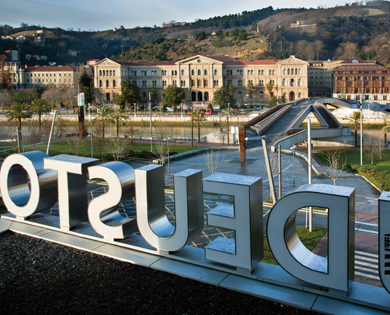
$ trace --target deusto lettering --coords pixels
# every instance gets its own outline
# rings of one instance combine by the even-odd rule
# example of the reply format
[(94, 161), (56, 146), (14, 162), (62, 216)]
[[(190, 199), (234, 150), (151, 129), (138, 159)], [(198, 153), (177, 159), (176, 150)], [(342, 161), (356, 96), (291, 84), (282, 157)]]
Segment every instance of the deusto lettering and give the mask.
[[(109, 242), (132, 237), (135, 232), (139, 232), (146, 242), (156, 249), (157, 254), (167, 254), (178, 251), (203, 231), (204, 225), (203, 193), (223, 194), (233, 196), (233, 205), (219, 205), (207, 213), (207, 225), (235, 230), (235, 238), (217, 238), (204, 249), (205, 259), (211, 263), (221, 264), (233, 267), (244, 272), (252, 272), (263, 258), (262, 179), (257, 177), (217, 173), (202, 179), (202, 171), (189, 169), (174, 175), (174, 184), (176, 225), (172, 226), (165, 214), (164, 193), (164, 170), (162, 166), (150, 165), (135, 170), (124, 162), (112, 162), (100, 164), (98, 159), (61, 155), (50, 157), (39, 151), (10, 155), (5, 159), (0, 172), (0, 189), (6, 208), (19, 220), (26, 220), (35, 213), (52, 207), (58, 199), (60, 229), (66, 233), (79, 224), (89, 223), (94, 230)], [(353, 188), (327, 185), (305, 185), (278, 201), (269, 214), (267, 233), (269, 244), (273, 254), (280, 266), (293, 276), (308, 283), (348, 293), (354, 277), (354, 230), (355, 192)], [(295, 229), (295, 216), (298, 209), (309, 206), (328, 208), (328, 258), (321, 257), (311, 252), (300, 242)], [(389, 291), (390, 263), (390, 230), (385, 231), (386, 225), (380, 224), (381, 276), (385, 286)], [(106, 181), (108, 190), (88, 203), (87, 196), (87, 178)], [(136, 196), (136, 218), (124, 218), (118, 211), (118, 203)], [(380, 215), (390, 221), (390, 194), (386, 193), (380, 197)]]

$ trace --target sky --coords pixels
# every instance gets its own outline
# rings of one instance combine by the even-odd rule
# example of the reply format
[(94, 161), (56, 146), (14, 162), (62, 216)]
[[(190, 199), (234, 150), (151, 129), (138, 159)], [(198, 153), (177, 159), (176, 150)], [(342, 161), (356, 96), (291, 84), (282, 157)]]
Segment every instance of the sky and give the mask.
[(99, 31), (111, 29), (122, 25), (126, 28), (130, 28), (147, 26), (151, 27), (155, 25), (160, 26), (165, 22), (173, 20), (180, 22), (193, 22), (198, 19), (205, 19), (216, 16), (240, 13), (244, 11), (251, 11), (271, 6), (275, 9), (282, 8), (304, 7), (309, 8), (341, 6), (348, 2), (339, 0), (301, 0), (296, 4), (286, 0), (263, 1), (245, 0), (199, 0), (195, 1), (181, 0), (144, 0), (138, 1), (130, 0), (13, 0), (2, 0), (0, 12), (0, 25), (8, 24), (14, 27), (20, 27), (21, 23), (26, 23), (30, 25), (38, 25), (50, 28), (59, 27), (66, 30), (73, 28), (75, 30), (94, 30)]

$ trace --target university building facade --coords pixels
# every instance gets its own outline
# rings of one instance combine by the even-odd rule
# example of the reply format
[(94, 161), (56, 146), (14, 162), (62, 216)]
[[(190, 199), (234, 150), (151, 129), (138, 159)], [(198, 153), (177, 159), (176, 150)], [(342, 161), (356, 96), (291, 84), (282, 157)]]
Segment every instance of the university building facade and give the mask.
[[(206, 104), (213, 101), (214, 93), (222, 87), (232, 85), (234, 89), (234, 99), (243, 103), (249, 101), (246, 88), (249, 82), (252, 82), (255, 89), (252, 96), (252, 103), (266, 104), (273, 94), (279, 98), (284, 97), (286, 101), (293, 101), (300, 98), (308, 97), (308, 62), (292, 57), (282, 60), (235, 60), (226, 56), (217, 56), (209, 57), (199, 55), (178, 61), (153, 61), (119, 62), (106, 58), (94, 65), (94, 85), (101, 92), (103, 102), (110, 102), (116, 94), (121, 94), (121, 81), (127, 79), (140, 89), (141, 102), (147, 102), (149, 90), (153, 87), (157, 88), (158, 97), (157, 101), (161, 101), (165, 88), (171, 85), (183, 88), (185, 92), (185, 102)], [(266, 86), (270, 82), (274, 85), (270, 94)]]

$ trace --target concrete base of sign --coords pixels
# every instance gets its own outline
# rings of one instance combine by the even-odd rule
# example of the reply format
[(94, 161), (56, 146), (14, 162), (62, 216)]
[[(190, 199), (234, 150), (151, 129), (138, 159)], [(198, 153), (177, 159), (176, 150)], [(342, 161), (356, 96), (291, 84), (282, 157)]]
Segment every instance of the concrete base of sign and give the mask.
[(130, 243), (125, 241), (108, 243), (102, 237), (97, 236), (87, 225), (78, 227), (70, 232), (63, 232), (49, 215), (38, 215), (28, 220), (17, 220), (12, 214), (3, 214), (0, 219), (0, 234), (7, 230), (39, 238), (127, 262), (151, 268), (248, 294), (285, 304), (295, 307), (333, 314), (388, 314), (390, 307), (390, 298), (385, 289), (354, 282), (348, 295), (339, 294), (335, 292), (312, 286), (291, 276), (280, 267), (263, 263), (259, 264), (252, 274), (243, 274), (233, 268), (209, 262), (204, 258), (204, 250), (187, 246), (173, 254), (166, 253), (163, 257), (159, 255), (137, 236), (133, 237)]

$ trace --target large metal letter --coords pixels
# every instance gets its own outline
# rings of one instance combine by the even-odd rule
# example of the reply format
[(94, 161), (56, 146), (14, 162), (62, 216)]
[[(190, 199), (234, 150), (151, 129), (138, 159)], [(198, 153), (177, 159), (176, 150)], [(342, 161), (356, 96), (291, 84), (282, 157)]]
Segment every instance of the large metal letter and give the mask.
[(176, 223), (174, 227), (168, 220), (165, 213), (164, 186), (164, 167), (156, 165), (149, 165), (135, 170), (136, 192), (136, 214), (138, 227), (141, 234), (148, 243), (159, 251), (178, 251), (203, 230), (204, 221), (203, 206), (202, 171), (189, 169), (174, 175), (174, 187), (175, 209)]
[(106, 181), (108, 185), (108, 192), (95, 198), (89, 203), (88, 210), (88, 214), (90, 223), (96, 232), (100, 234), (107, 240), (122, 239), (138, 230), (136, 220), (123, 217), (119, 212), (117, 207), (120, 202), (135, 197), (134, 169), (126, 163), (120, 162), (109, 162), (96, 166), (88, 167), (89, 179), (102, 179)]
[(73, 227), (80, 223), (88, 221), (87, 177), (86, 176), (88, 167), (99, 163), (98, 159), (89, 158), (67, 155), (64, 154), (44, 159), (44, 167), (47, 169), (53, 169), (58, 171), (58, 201), (60, 220), (60, 226), (62, 230), (69, 231)]
[(385, 289), (390, 293), (390, 192), (383, 192), (380, 196), (378, 201), (379, 209), (379, 267), (379, 272), (382, 283)]
[[(303, 186), (296, 191), (286, 196), (277, 203), (269, 214), (267, 229), (268, 239), (271, 250), (275, 258), (282, 267), (293, 276), (313, 284), (345, 292), (349, 291), (350, 283), (354, 278), (354, 245), (355, 235), (354, 226), (355, 204), (355, 189), (347, 187), (317, 184)], [(295, 225), (295, 217), (297, 210), (307, 206), (328, 208), (328, 258), (318, 256), (307, 249), (301, 242), (296, 232)]]
[(206, 247), (205, 252), (206, 259), (248, 270), (253, 270), (263, 257), (263, 225), (262, 202), (262, 178), (238, 175), (216, 173), (204, 179), (204, 192), (234, 196), (234, 206), (226, 205), (220, 205), (208, 212), (208, 225), (211, 225), (235, 230), (235, 240), (227, 238), (219, 237), (212, 242)]
[(43, 159), (48, 157), (45, 153), (38, 151), (33, 151), (24, 153), (11, 155), (5, 159), (2, 165), (0, 176), (0, 184), (1, 194), (5, 205), (9, 212), (22, 219), (42, 210), (50, 209), (57, 202), (57, 172), (43, 169)]

